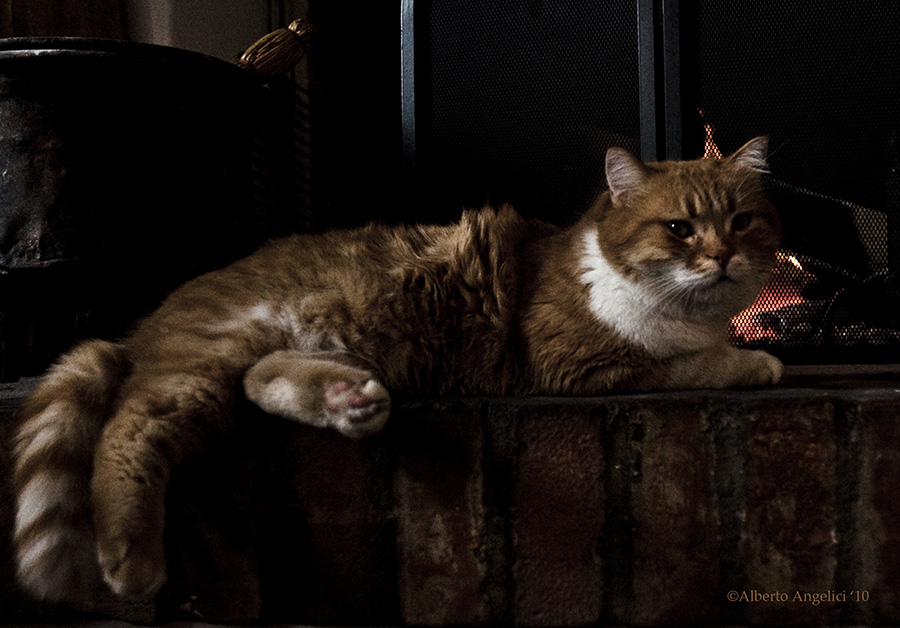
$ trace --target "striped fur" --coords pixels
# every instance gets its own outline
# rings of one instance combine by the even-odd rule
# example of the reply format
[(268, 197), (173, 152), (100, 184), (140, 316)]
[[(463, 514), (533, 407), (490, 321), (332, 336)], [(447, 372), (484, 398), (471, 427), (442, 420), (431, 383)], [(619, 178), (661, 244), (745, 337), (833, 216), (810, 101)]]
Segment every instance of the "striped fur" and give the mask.
[(94, 538), (90, 494), (90, 478), (95, 450), (110, 409), (110, 403), (129, 370), (123, 347), (109, 342), (93, 341), (84, 344), (62, 358), (47, 374), (21, 411), (27, 418), (18, 430), (14, 445), (15, 466), (12, 480), (18, 498), (14, 536), (19, 580), (23, 586), (39, 597), (54, 600), (79, 599), (99, 580)]

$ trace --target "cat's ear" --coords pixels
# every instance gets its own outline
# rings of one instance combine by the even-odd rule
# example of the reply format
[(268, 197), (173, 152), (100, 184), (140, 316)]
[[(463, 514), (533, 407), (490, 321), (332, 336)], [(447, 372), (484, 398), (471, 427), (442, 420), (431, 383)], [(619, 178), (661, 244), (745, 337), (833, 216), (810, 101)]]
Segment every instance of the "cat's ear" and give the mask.
[(609, 188), (611, 200), (614, 206), (619, 206), (626, 200), (629, 195), (641, 187), (647, 178), (647, 170), (641, 161), (624, 149), (614, 147), (609, 149), (606, 154), (605, 167), (606, 178)]
[(740, 168), (747, 169), (757, 172), (764, 173), (768, 172), (767, 158), (769, 142), (769, 138), (765, 136), (761, 136), (751, 140), (726, 159), (726, 163), (732, 164)]

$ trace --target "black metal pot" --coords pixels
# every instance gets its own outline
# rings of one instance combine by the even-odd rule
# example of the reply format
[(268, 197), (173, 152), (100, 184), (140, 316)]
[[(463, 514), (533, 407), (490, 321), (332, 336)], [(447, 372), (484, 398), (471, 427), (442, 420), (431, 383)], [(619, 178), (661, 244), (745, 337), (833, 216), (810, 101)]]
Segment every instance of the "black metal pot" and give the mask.
[(265, 91), (250, 73), (229, 63), (187, 51), (150, 45), (66, 38), (16, 39), (0, 41), (0, 265), (7, 270), (76, 259), (142, 263), (178, 257), (178, 263), (225, 254), (237, 240), (246, 240), (250, 150)]
[[(271, 95), (253, 73), (225, 61), (182, 50), (152, 45), (71, 38), (0, 39), (0, 341), (3, 345), (8, 380), (11, 362), (21, 357), (9, 352), (19, 336), (34, 338), (35, 320), (48, 318), (47, 309), (66, 310), (66, 319), (46, 325), (82, 326), (64, 337), (108, 333), (112, 326), (103, 324), (83, 330), (86, 318), (125, 321), (154, 305), (165, 293), (190, 276), (221, 265), (253, 249), (263, 238), (254, 215), (251, 163), (255, 135), (270, 106)], [(50, 342), (44, 353), (51, 355), (59, 351), (61, 342)], [(34, 351), (33, 345), (12, 353)]]

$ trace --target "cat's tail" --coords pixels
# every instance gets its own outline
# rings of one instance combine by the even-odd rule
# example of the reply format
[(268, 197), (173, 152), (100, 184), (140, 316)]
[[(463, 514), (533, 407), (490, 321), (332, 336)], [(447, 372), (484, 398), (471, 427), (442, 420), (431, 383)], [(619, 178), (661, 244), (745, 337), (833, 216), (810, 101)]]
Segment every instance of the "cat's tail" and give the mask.
[(43, 378), (22, 409), (23, 421), (15, 438), (13, 484), (17, 499), (14, 541), (19, 582), (37, 597), (56, 601), (81, 599), (99, 577), (93, 529), (90, 490), (94, 453), (103, 427), (110, 414), (118, 390), (131, 369), (124, 345), (101, 341), (89, 341), (80, 345), (60, 359)]

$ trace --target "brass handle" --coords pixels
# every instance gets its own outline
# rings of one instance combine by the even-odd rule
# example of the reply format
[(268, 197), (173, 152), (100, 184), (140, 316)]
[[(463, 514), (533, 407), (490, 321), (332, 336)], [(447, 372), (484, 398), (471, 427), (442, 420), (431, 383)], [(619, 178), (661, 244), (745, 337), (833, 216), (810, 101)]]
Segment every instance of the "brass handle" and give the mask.
[(296, 19), (288, 27), (276, 30), (264, 36), (248, 48), (235, 63), (265, 80), (280, 76), (291, 70), (307, 51), (308, 41), (315, 32), (315, 28), (304, 19)]

